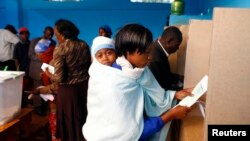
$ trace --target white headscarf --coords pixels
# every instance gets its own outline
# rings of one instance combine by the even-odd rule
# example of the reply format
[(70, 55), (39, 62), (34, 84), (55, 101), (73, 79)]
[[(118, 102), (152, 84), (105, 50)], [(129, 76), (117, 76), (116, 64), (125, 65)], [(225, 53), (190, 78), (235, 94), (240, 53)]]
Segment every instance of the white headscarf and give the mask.
[(115, 51), (115, 43), (113, 39), (107, 37), (101, 36), (97, 36), (99, 37), (94, 38), (91, 49), (91, 52), (92, 56), (96, 56), (94, 55), (101, 49), (105, 48), (114, 49)]

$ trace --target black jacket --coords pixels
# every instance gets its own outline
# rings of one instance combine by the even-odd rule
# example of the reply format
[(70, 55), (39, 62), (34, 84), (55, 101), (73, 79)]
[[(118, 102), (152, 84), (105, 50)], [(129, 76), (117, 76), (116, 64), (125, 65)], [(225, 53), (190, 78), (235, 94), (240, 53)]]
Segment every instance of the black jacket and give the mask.
[(151, 53), (151, 57), (152, 57), (150, 61), (148, 66), (151, 71), (160, 85), (160, 86), (166, 90), (177, 90), (182, 89), (175, 86), (175, 85), (178, 81), (178, 75), (171, 72), (170, 66), (168, 58), (162, 48), (157, 41), (154, 44), (154, 46)]

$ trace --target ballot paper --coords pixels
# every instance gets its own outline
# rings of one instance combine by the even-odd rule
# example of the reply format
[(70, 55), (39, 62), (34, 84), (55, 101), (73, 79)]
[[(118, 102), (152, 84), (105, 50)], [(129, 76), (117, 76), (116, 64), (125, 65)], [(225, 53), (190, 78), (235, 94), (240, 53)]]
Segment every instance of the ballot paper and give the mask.
[(40, 97), (44, 99), (46, 101), (50, 100), (51, 101), (55, 100), (54, 99), (54, 95), (50, 94), (40, 94)]
[(45, 71), (46, 71), (46, 68), (48, 68), (48, 71), (52, 74), (54, 74), (55, 69), (54, 68), (54, 67), (46, 63), (43, 63), (41, 67), (42, 70)]
[[(49, 101), (47, 100), (53, 101), (54, 99), (54, 95), (52, 94), (40, 94), (40, 97), (45, 101)], [(34, 95), (34, 94), (31, 93), (28, 97), (29, 100), (31, 100)]]
[[(45, 101), (49, 101), (47, 100), (53, 101), (54, 99), (54, 95), (52, 94), (40, 94), (40, 97)], [(30, 93), (30, 95), (28, 97), (29, 100), (32, 99), (32, 98), (34, 94), (32, 94), (32, 91), (23, 91), (26, 93)], [(38, 88), (42, 88), (45, 86), (38, 86), (40, 87), (36, 87)]]
[(206, 74), (194, 88), (192, 92), (190, 92), (194, 95), (192, 96), (187, 96), (180, 101), (178, 105), (190, 107), (191, 106), (207, 91), (208, 81), (208, 77)]

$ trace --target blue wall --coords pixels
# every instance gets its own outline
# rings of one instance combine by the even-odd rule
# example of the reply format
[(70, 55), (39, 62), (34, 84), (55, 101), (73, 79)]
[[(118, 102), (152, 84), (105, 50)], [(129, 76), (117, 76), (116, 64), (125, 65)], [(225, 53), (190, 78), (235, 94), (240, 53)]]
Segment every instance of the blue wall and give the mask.
[[(100, 0), (95, 2), (99, 2), (100, 6), (96, 8), (90, 7), (93, 5), (88, 1), (82, 4), (68, 3), (51, 3), (39, 0), (2, 0), (3, 4), (0, 4), (0, 12), (8, 19), (0, 23), (2, 27), (7, 24), (13, 24), (17, 28), (24, 26), (28, 27), (31, 33), (31, 39), (42, 35), (44, 27), (48, 25), (53, 26), (56, 20), (62, 18), (68, 19), (74, 22), (79, 28), (81, 32), (79, 37), (85, 40), (90, 46), (93, 39), (98, 33), (98, 27), (101, 25), (106, 24), (110, 25), (112, 29), (114, 34), (119, 28), (125, 24), (130, 23), (139, 23), (144, 25), (152, 31), (154, 38), (156, 38), (161, 34), (166, 23), (166, 19), (170, 12), (170, 4), (149, 4), (129, 3), (128, 0), (114, 0), (112, 4), (117, 6), (110, 8), (111, 3), (106, 3)], [(193, 3), (198, 0), (187, 0), (186, 4), (185, 13), (190, 14), (194, 14), (199, 13), (200, 2)]]
[[(107, 3), (107, 1), (100, 0), (90, 1), (85, 1), (81, 4), (71, 3), (54, 3), (46, 2), (43, 0), (1, 0), (0, 5), (0, 27), (3, 27), (7, 24), (13, 24), (17, 28), (24, 26), (29, 27), (31, 34), (31, 39), (35, 37), (41, 36), (43, 31), (44, 27), (49, 25), (53, 26), (55, 21), (60, 18), (68, 19), (74, 22), (79, 28), (81, 32), (80, 38), (85, 40), (90, 46), (93, 39), (98, 33), (98, 27), (101, 25), (106, 24), (110, 25), (112, 29), (114, 34), (122, 25), (129, 23), (139, 23), (144, 25), (149, 28), (152, 32), (155, 39), (160, 35), (164, 27), (166, 22), (166, 18), (170, 13), (170, 4), (137, 4), (129, 3), (128, 0), (110, 0), (114, 3)], [(212, 13), (212, 8), (217, 6), (228, 7), (239, 7), (250, 8), (250, 0), (185, 0), (185, 15), (199, 15), (200, 13), (207, 14), (208, 10), (210, 15)], [(96, 8), (96, 3), (99, 5)]]
[[(44, 27), (49, 25), (52, 26), (54, 25), (55, 21), (61, 18), (68, 19), (72, 21), (77, 25), (81, 32), (79, 37), (84, 40), (90, 45), (92, 44), (92, 39), (98, 35), (98, 27), (101, 25), (106, 24), (110, 25), (112, 29), (114, 34), (119, 28), (125, 24), (130, 23), (138, 23), (142, 24), (147, 27), (152, 31), (154, 37), (157, 38), (161, 33), (164, 27), (166, 22), (166, 18), (170, 13), (170, 4), (134, 4), (130, 3), (126, 0), (120, 1), (115, 0), (113, 4), (118, 6), (108, 7), (109, 4), (102, 2), (98, 8), (91, 7), (91, 3), (86, 3), (78, 5), (77, 3), (53, 3), (47, 2), (40, 0), (32, 1), (28, 0), (1, 0), (6, 3), (1, 6), (0, 4), (0, 11), (2, 7), (4, 17), (11, 17), (7, 19), (16, 19), (14, 20), (8, 20), (1, 22), (1, 27), (9, 23), (15, 25), (16, 29), (17, 28), (24, 26), (28, 27), (31, 33), (31, 39), (42, 35)], [(14, 13), (7, 10), (7, 9), (14, 9)], [(10, 1), (16, 3), (11, 5), (9, 1)], [(88, 7), (84, 5), (90, 5)]]
[(60, 18), (68, 19), (72, 21), (79, 27), (80, 31), (80, 38), (88, 42), (89, 45), (91, 45), (92, 39), (98, 35), (98, 27), (101, 25), (106, 24), (110, 25), (114, 34), (122, 25), (129, 23), (134, 23), (134, 22), (142, 24), (149, 28), (153, 33), (155, 37), (161, 34), (166, 21), (166, 15), (169, 13), (166, 9), (165, 11), (161, 10), (149, 10), (141, 11), (129, 10), (131, 11), (123, 10), (108, 10), (110, 11), (104, 10), (71, 10), (67, 11), (61, 10), (38, 10), (34, 11), (29, 10), (25, 10), (24, 12), (23, 25), (27, 26), (32, 32), (32, 37), (40, 36), (44, 27), (48, 25), (53, 26), (55, 21)]
[(19, 1), (17, 0), (1, 0), (0, 5), (0, 27), (5, 27), (6, 24), (11, 24), (17, 28), (19, 27), (19, 13), (18, 9), (19, 11), (18, 5), (19, 7)]
[(203, 0), (205, 1), (201, 3), (201, 8), (203, 13), (207, 13), (208, 10), (210, 14), (211, 12), (212, 14), (213, 7), (225, 7), (240, 8), (250, 8), (250, 0)]
[[(185, 0), (186, 5), (185, 9), (186, 9), (190, 9), (187, 11), (185, 10), (185, 11), (184, 15), (171, 15), (170, 18), (170, 25), (188, 24), (191, 18), (192, 19), (212, 19), (213, 9), (215, 7), (222, 7), (241, 8), (250, 8), (250, 0)], [(193, 8), (193, 12), (192, 10)]]
[(185, 15), (197, 15), (202, 11), (201, 6), (204, 0), (184, 0), (185, 5), (184, 12)]

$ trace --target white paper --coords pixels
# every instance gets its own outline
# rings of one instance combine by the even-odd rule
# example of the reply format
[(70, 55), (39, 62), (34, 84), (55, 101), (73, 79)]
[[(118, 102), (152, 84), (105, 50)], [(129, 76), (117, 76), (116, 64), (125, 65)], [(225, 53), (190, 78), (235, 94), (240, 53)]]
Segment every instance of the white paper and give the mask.
[(55, 69), (54, 68), (54, 67), (46, 63), (43, 63), (41, 67), (42, 70), (45, 71), (46, 71), (46, 68), (48, 68), (48, 71), (52, 74), (54, 74)]
[[(54, 99), (54, 95), (52, 94), (40, 94), (40, 97), (45, 101), (49, 101), (47, 100), (53, 101)], [(30, 95), (28, 97), (29, 100), (32, 99), (33, 96), (32, 91), (23, 91), (26, 93), (30, 93)], [(36, 87), (38, 88), (42, 88), (45, 86), (38, 86), (40, 87)]]
[(203, 104), (202, 103), (198, 103), (198, 105), (200, 109), (202, 115), (205, 119), (205, 108)]
[(190, 107), (191, 106), (207, 91), (208, 80), (208, 76), (206, 74), (195, 87), (192, 92), (193, 96), (187, 96), (180, 101), (178, 105)]
[(54, 96), (51, 94), (40, 94), (40, 97), (44, 99), (45, 101), (49, 101), (47, 100), (53, 101), (54, 100)]

